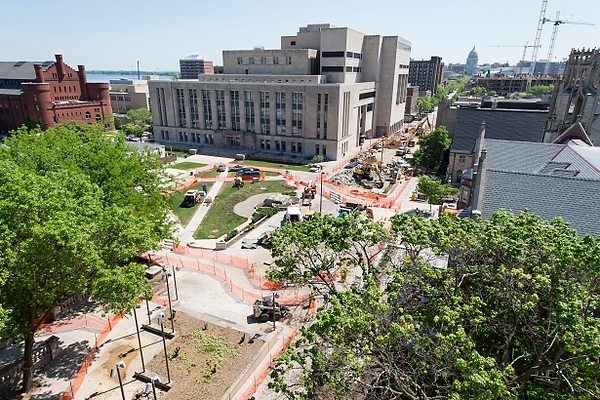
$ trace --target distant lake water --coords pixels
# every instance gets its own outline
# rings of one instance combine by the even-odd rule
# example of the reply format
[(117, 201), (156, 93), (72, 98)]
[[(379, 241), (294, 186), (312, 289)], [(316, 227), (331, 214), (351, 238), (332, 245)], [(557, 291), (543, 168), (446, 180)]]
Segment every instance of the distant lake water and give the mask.
[[(86, 73), (87, 78), (88, 82), (109, 82), (109, 80), (115, 80), (123, 78), (124, 79), (131, 79), (138, 80), (137, 73), (125, 74), (94, 74)], [(171, 76), (164, 75), (160, 75), (160, 80), (171, 80)], [(140, 74), (140, 79), (144, 74)]]

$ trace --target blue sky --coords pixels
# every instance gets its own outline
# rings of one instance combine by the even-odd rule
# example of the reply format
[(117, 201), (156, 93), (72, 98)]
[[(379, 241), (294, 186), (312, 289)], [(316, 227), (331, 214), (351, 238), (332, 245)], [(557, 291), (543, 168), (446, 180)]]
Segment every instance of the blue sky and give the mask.
[[(25, 60), (30, 61), (53, 60), (55, 54), (62, 53), (68, 65), (85, 64), (87, 69), (133, 69), (139, 59), (141, 70), (178, 70), (178, 60), (190, 54), (200, 54), (205, 58), (221, 64), (221, 50), (250, 49), (256, 46), (275, 49), (280, 47), (280, 36), (296, 34), (299, 27), (315, 23), (330, 23), (336, 26), (345, 26), (367, 34), (398, 35), (412, 42), (411, 58), (426, 59), (433, 55), (442, 56), (444, 63), (464, 63), (474, 44), (479, 55), (479, 62), (518, 62), (523, 54), (523, 47), (488, 47), (492, 45), (533, 45), (542, 0), (462, 1), (435, 0), (423, 1), (380, 0), (295, 0), (233, 0), (225, 1), (181, 0), (170, 2), (151, 0), (108, 0), (101, 2), (56, 0), (4, 1), (0, 18), (0, 37), (4, 38), (0, 47), (0, 60), (12, 61)], [(553, 60), (567, 58), (571, 48), (587, 48), (600, 47), (600, 0), (548, 0), (546, 17), (554, 20), (558, 9), (561, 19), (597, 24), (593, 26), (559, 25)], [(553, 24), (545, 23), (537, 59), (546, 59)], [(532, 49), (528, 48), (526, 59), (530, 59)]]

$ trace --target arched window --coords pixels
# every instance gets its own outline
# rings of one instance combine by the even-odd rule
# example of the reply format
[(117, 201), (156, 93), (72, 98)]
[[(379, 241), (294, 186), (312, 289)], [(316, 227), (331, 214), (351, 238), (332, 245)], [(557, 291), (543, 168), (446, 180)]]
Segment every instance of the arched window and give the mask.
[(101, 121), (101, 116), (98, 114), (97, 113), (95, 117), (97, 122)]
[(85, 118), (88, 119), (92, 118), (91, 117), (91, 114), (88, 110), (85, 114)]

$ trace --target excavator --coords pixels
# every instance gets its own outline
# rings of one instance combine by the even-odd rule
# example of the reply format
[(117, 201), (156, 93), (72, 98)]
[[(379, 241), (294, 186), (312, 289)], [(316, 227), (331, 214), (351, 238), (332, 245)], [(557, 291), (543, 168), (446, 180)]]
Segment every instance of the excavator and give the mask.
[(371, 171), (375, 171), (378, 177), (379, 181), (376, 185), (380, 188), (384, 187), (383, 186), (384, 182), (379, 169), (379, 162), (377, 157), (372, 156), (361, 160), (359, 165), (354, 168), (353, 172), (355, 176), (359, 177), (359, 179), (369, 179), (370, 177)]

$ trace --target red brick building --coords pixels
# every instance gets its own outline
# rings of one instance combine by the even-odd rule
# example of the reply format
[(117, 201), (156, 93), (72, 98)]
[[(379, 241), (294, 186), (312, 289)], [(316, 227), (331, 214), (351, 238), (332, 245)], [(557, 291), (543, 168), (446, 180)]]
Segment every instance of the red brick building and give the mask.
[[(55, 55), (56, 61), (47, 61), (42, 63), (21, 61), (17, 62), (0, 62), (0, 134), (6, 134), (24, 124), (38, 124), (44, 129), (66, 121), (79, 121), (90, 124), (103, 121), (105, 117), (112, 115), (108, 83), (88, 83), (84, 65), (78, 65), (78, 71), (64, 63), (62, 55)], [(105, 128), (112, 128), (111, 124), (105, 121)]]

